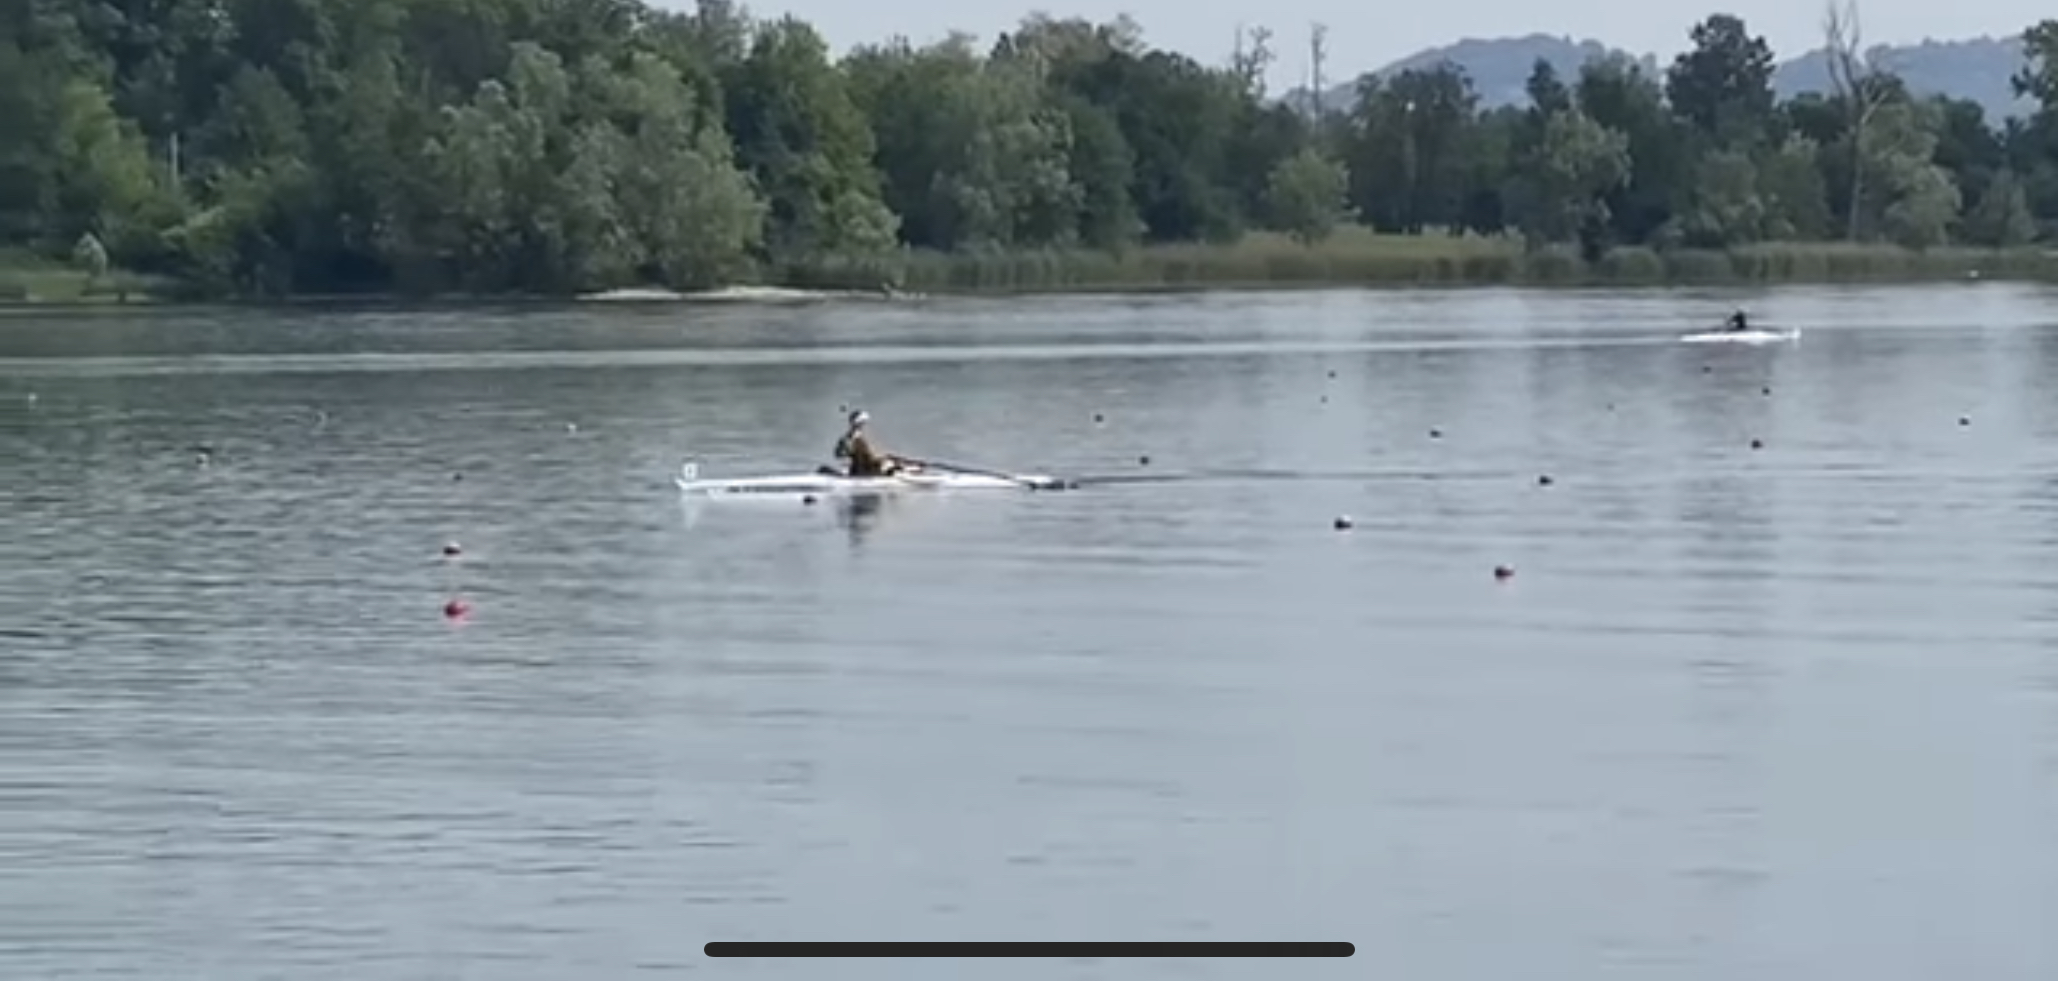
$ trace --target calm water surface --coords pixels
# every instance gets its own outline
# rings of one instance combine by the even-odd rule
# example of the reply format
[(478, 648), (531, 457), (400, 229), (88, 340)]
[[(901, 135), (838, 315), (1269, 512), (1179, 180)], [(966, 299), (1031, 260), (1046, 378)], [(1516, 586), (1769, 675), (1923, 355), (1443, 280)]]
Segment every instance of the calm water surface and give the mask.
[[(1743, 297), (1765, 322), (1807, 331), (1800, 345), (1698, 347), (1675, 342), (1723, 315), (1738, 295), (1484, 292), (1321, 294), (760, 308), (0, 316), (0, 976), (27, 978), (595, 979), (657, 973), (776, 978), (1032, 977), (2038, 979), (2058, 966), (2058, 292), (1969, 285), (1939, 289), (1789, 291)], [(689, 456), (710, 476), (794, 472), (824, 462), (844, 406), (863, 404), (886, 446), (950, 461), (1088, 477), (1081, 490), (804, 506), (794, 500), (684, 504), (669, 479)], [(1189, 939), (1352, 940), (1347, 962), (743, 963), (704, 959), (708, 939)], [(475, 604), (460, 623), (440, 610), (455, 595)]]

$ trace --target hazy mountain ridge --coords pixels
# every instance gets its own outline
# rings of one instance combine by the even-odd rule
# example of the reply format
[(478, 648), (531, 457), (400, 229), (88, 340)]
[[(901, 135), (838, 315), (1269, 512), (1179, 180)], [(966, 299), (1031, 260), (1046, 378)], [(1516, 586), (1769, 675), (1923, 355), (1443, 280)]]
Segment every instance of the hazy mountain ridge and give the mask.
[[(1923, 95), (1940, 94), (1979, 102), (1991, 120), (2029, 114), (2035, 103), (2015, 96), (2009, 79), (2025, 64), (2020, 38), (1991, 36), (1953, 41), (1926, 40), (1917, 44), (1873, 46), (1878, 63), (1900, 75), (1914, 92)], [(1537, 58), (1548, 60), (1569, 83), (1587, 61), (1613, 53), (1628, 57), (1659, 73), (1671, 60), (1630, 53), (1596, 41), (1541, 34), (1493, 39), (1470, 38), (1408, 56), (1367, 74), (1386, 78), (1410, 69), (1428, 68), (1447, 60), (1466, 70), (1485, 107), (1525, 102), (1524, 84)], [(1780, 98), (1829, 88), (1825, 57), (1821, 50), (1812, 50), (1777, 62), (1773, 85)], [(1323, 105), (1340, 110), (1355, 101), (1356, 79), (1325, 89)], [(1290, 90), (1281, 99), (1291, 104), (1308, 107), (1308, 90), (1303, 86)]]

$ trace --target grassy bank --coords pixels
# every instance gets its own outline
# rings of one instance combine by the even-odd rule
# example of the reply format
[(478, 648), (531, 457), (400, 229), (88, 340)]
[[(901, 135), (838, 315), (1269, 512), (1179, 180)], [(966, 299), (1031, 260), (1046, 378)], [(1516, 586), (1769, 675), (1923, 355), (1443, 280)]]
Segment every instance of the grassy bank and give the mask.
[(1619, 248), (1590, 264), (1568, 247), (1526, 252), (1518, 240), (1507, 238), (1381, 235), (1364, 229), (1348, 229), (1310, 248), (1273, 234), (1256, 234), (1228, 245), (1187, 244), (1143, 247), (1117, 254), (1081, 251), (954, 255), (915, 252), (877, 260), (826, 262), (787, 269), (780, 278), (786, 285), (822, 288), (872, 288), (891, 282), (906, 290), (941, 293), (1018, 293), (1087, 290), (1157, 290), (1436, 285), (1461, 286), (1651, 286), (1739, 283), (1923, 282), (1973, 278), (2058, 281), (2058, 251), (1949, 248), (1919, 252), (1891, 246), (1832, 243), (1784, 243), (1756, 245), (1726, 251)]
[[(884, 283), (912, 292), (942, 294), (1016, 294), (1098, 291), (1117, 292), (1403, 286), (1648, 287), (1739, 284), (1919, 283), (1973, 279), (2058, 282), (2058, 250), (2037, 247), (2003, 250), (1952, 247), (1918, 252), (1891, 246), (1835, 243), (1769, 243), (1724, 251), (1618, 248), (1589, 263), (1567, 246), (1529, 252), (1514, 238), (1382, 235), (1363, 228), (1348, 228), (1310, 248), (1273, 233), (1253, 233), (1237, 243), (1157, 245), (1113, 253), (1081, 250), (957, 255), (916, 251), (865, 260), (824, 260), (765, 271), (764, 285), (801, 289), (876, 291)], [(0, 250), (0, 306), (169, 302), (186, 295), (177, 282), (117, 272), (97, 278), (41, 257)], [(443, 297), (443, 302), (492, 302), (520, 297)]]
[(18, 251), (0, 250), (0, 307), (24, 305), (132, 304), (154, 302), (176, 292), (176, 284), (163, 279), (116, 271), (97, 277), (38, 256)]

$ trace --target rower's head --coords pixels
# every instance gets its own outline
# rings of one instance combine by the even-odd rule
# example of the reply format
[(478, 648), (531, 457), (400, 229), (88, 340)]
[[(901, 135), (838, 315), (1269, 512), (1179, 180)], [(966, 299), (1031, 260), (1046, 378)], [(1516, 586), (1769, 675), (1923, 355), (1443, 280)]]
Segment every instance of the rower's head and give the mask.
[(863, 428), (869, 420), (869, 414), (862, 410), (853, 410), (848, 417), (848, 424), (850, 429), (855, 430)]

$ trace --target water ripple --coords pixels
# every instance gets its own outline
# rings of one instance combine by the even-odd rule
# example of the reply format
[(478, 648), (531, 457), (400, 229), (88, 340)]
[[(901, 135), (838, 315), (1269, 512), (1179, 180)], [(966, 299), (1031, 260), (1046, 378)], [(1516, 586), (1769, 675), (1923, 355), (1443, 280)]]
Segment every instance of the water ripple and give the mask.
[[(1337, 937), (1359, 944), (1351, 963), (1292, 966), (1294, 976), (1578, 977), (1616, 969), (1711, 978), (1912, 977), (1942, 962), (2008, 981), (2052, 976), (2058, 815), (2058, 577), (2044, 557), (2058, 538), (2058, 405), (2044, 394), (2058, 359), (2042, 290), (1961, 288), (1768, 293), (1760, 315), (1808, 330), (1801, 346), (1688, 351), (1669, 339), (1732, 298), (1687, 294), (1429, 292), (738, 311), (323, 311), (286, 325), (239, 312), (22, 320), (0, 329), (0, 974), (27, 977), (605, 978), (658, 970), (741, 971), (698, 955), (706, 939)], [(685, 505), (667, 483), (683, 458), (738, 475), (813, 468), (850, 404), (865, 404), (890, 448), (1091, 478), (1072, 492)], [(1227, 966), (1185, 961), (1160, 973), (1239, 977)]]

